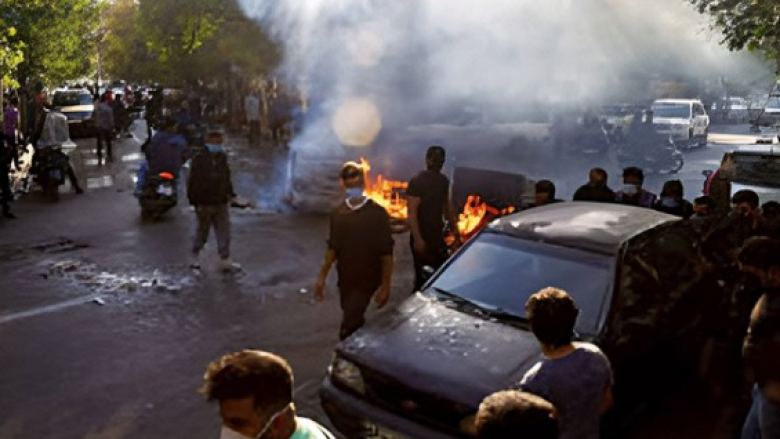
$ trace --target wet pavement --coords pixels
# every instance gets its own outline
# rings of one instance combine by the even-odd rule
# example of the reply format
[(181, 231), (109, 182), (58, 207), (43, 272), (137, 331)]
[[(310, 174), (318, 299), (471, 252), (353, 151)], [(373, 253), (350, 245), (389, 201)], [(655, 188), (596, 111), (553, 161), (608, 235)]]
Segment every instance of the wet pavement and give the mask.
[[(225, 353), (245, 348), (269, 349), (288, 358), (296, 372), (296, 404), (301, 413), (326, 423), (316, 394), (337, 340), (339, 313), (333, 276), (325, 303), (314, 303), (312, 288), (325, 248), (327, 216), (295, 212), (284, 201), (286, 151), (266, 145), (257, 147), (236, 140), (228, 145), (237, 193), (254, 203), (255, 209), (233, 209), (233, 257), (244, 266), (244, 273), (226, 276), (216, 271), (216, 247), (212, 240), (207, 248), (203, 273), (198, 275), (188, 269), (188, 251), (193, 217), (185, 201), (156, 223), (142, 222), (137, 201), (133, 196), (133, 173), (140, 163), (139, 145), (144, 131), (138, 126), (136, 137), (121, 139), (115, 145), (115, 164), (98, 167), (94, 139), (77, 139), (78, 149), (71, 154), (76, 171), (88, 192), (76, 196), (65, 186), (59, 203), (51, 203), (33, 191), (14, 204), (18, 220), (0, 220), (0, 372), (0, 439), (40, 437), (59, 439), (194, 437), (215, 437), (220, 430), (215, 409), (196, 392), (207, 363)], [(690, 433), (711, 424), (712, 410), (695, 409), (695, 419), (680, 420), (680, 399), (670, 394), (670, 402), (654, 418), (643, 437), (709, 437)], [(686, 165), (679, 177), (697, 193), (703, 180), (701, 170), (715, 168), (727, 146), (712, 146), (686, 154)], [(412, 280), (406, 235), (397, 236), (397, 265), (390, 310), (407, 296)], [(672, 434), (666, 427), (670, 422), (696, 425), (685, 436)], [(705, 407), (700, 393), (682, 392), (689, 395), (683, 402)], [(662, 182), (650, 181), (650, 189), (659, 189)]]

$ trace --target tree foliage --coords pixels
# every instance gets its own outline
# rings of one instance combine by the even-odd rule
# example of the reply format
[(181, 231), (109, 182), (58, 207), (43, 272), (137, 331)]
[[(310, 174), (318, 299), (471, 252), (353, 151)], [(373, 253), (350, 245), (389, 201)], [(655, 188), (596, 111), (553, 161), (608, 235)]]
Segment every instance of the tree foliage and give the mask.
[(246, 18), (234, 0), (117, 0), (110, 8), (106, 19), (105, 58), (106, 71), (112, 76), (132, 81), (154, 81), (175, 84), (209, 80), (231, 71), (240, 71), (260, 75), (269, 71), (278, 61), (279, 54), (276, 47), (256, 24)]
[(47, 82), (56, 83), (69, 79), (77, 79), (90, 73), (93, 67), (92, 61), (94, 57), (95, 37), (100, 11), (104, 6), (97, 0), (3, 0), (0, 4), (0, 55), (2, 63), (0, 72), (8, 80), (16, 79), (18, 83), (24, 84), (34, 78)]
[(748, 49), (752, 51), (759, 50), (764, 51), (768, 57), (775, 60), (780, 71), (780, 2), (776, 0), (689, 0), (697, 7), (700, 12), (710, 14), (713, 18), (714, 24), (723, 34), (723, 42), (732, 50)]

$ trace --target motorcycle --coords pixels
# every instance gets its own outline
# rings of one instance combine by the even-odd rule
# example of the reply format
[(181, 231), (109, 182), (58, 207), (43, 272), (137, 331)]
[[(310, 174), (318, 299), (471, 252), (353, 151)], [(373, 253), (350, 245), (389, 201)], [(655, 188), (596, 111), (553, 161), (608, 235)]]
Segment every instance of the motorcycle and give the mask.
[(636, 146), (629, 151), (624, 146), (618, 153), (618, 163), (621, 168), (632, 167), (639, 167), (649, 174), (655, 173), (660, 174), (674, 174), (681, 170), (684, 165), (684, 159), (683, 155), (680, 151), (672, 138), (668, 138), (666, 142), (660, 145), (656, 142), (641, 142), (645, 144), (637, 148)]
[(59, 186), (64, 184), (70, 164), (70, 158), (63, 152), (59, 146), (53, 146), (44, 148), (38, 150), (36, 160), (37, 161), (35, 181), (43, 190), (44, 196), (55, 202), (59, 201)]
[(145, 186), (138, 198), (141, 209), (142, 218), (146, 220), (157, 220), (166, 212), (177, 205), (178, 199), (176, 188), (176, 177), (171, 173), (167, 172), (163, 172), (156, 175), (148, 176), (145, 182)]

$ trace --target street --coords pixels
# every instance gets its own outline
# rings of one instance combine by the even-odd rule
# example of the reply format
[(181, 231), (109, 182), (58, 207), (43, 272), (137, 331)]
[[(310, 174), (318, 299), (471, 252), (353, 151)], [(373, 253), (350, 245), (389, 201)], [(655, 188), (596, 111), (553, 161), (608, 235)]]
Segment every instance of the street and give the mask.
[[(216, 245), (210, 240), (203, 273), (198, 277), (187, 267), (193, 217), (185, 198), (158, 223), (142, 223), (137, 200), (133, 197), (131, 175), (141, 159), (138, 139), (144, 131), (136, 126), (136, 137), (116, 141), (113, 165), (97, 167), (94, 139), (74, 139), (79, 147), (71, 156), (87, 193), (77, 196), (64, 187), (60, 202), (52, 204), (35, 191), (13, 204), (18, 220), (0, 220), (0, 270), (3, 274), (0, 301), (0, 438), (102, 439), (184, 437), (217, 437), (220, 425), (216, 407), (197, 393), (207, 364), (223, 354), (246, 348), (273, 351), (287, 358), (296, 372), (295, 399), (300, 414), (328, 424), (319, 404), (318, 389), (336, 344), (340, 314), (333, 275), (325, 303), (314, 302), (313, 284), (325, 250), (327, 215), (295, 212), (270, 195), (277, 186), (276, 164), (285, 153), (269, 146), (251, 148), (243, 141), (228, 142), (237, 193), (259, 203), (256, 209), (233, 209), (233, 258), (245, 268), (241, 275), (224, 275), (216, 272)], [(716, 169), (724, 152), (743, 139), (713, 135), (718, 144), (685, 153), (685, 166), (678, 176), (648, 177), (646, 188), (657, 193), (666, 179), (681, 178), (689, 200), (699, 195), (704, 180), (702, 170)], [(678, 401), (659, 411), (642, 437), (710, 437), (699, 433), (716, 428), (711, 412), (690, 406), (695, 416), (684, 419)], [(397, 235), (391, 309), (407, 296), (413, 280), (407, 235)], [(588, 174), (569, 175), (561, 195), (570, 196), (575, 182), (585, 183)], [(609, 168), (613, 188), (620, 185), (618, 169)], [(669, 421), (685, 428), (667, 429)]]

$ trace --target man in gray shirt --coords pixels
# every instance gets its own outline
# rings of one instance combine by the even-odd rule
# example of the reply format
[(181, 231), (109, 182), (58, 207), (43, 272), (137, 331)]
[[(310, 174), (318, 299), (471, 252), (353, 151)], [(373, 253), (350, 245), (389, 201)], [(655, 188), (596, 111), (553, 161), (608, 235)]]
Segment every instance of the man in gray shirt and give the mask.
[(526, 311), (531, 330), (540, 343), (544, 358), (527, 372), (519, 386), (523, 390), (543, 397), (555, 406), (559, 423), (559, 438), (564, 439), (599, 439), (600, 416), (612, 405), (612, 373), (609, 361), (599, 348), (589, 343), (572, 343), (574, 328), (579, 311), (571, 297), (564, 291), (553, 288), (546, 288), (530, 297), (526, 305)]

